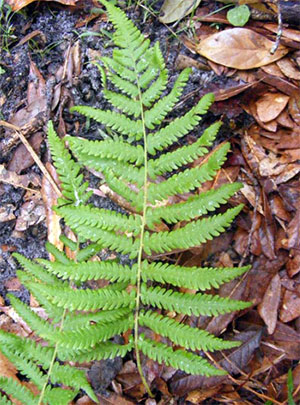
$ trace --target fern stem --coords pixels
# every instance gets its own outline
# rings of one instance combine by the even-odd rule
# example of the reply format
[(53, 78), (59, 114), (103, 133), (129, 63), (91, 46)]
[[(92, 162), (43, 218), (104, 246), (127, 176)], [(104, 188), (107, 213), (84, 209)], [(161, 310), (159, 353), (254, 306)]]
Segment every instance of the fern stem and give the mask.
[[(49, 382), (50, 378), (57, 354), (58, 348), (58, 344), (60, 343), (56, 343), (55, 346), (53, 354), (48, 371), (47, 375), (47, 379), (40, 393), (39, 400), (37, 405), (42, 405), (42, 403), (45, 393), (45, 391)], [(67, 309), (64, 309), (64, 311), (62, 315), (61, 322), (59, 329), (60, 333), (62, 331), (65, 317), (67, 312)]]
[(136, 281), (137, 279), (136, 292), (136, 302), (134, 322), (134, 342), (136, 357), (138, 371), (140, 375), (143, 384), (150, 397), (154, 397), (147, 382), (142, 369), (140, 354), (138, 345), (139, 337), (139, 316), (141, 293), (141, 283), (142, 261), (143, 252), (144, 244), (144, 237), (146, 221), (146, 216), (148, 197), (148, 164), (147, 141), (147, 135), (146, 131), (141, 89), (138, 78), (138, 73), (137, 73), (135, 64), (134, 62), (135, 73), (136, 71), (137, 83), (141, 112), (141, 118), (143, 130), (144, 154), (144, 184), (143, 203), (142, 220), (141, 225), (140, 240), (140, 244), (138, 253), (137, 266), (137, 274)]

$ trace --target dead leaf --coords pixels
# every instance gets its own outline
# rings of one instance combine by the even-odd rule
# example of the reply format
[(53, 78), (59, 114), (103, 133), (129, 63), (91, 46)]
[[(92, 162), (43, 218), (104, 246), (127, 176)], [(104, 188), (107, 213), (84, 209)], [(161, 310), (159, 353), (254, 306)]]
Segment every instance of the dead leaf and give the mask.
[[(59, 238), (61, 234), (60, 218), (52, 209), (53, 206), (56, 205), (57, 199), (57, 195), (52, 186), (48, 181), (44, 175), (42, 182), (42, 187), (41, 192), (43, 199), (46, 211), (46, 220), (48, 232), (48, 241), (53, 244), (59, 249), (62, 250), (63, 248), (63, 244)], [(49, 172), (54, 179), (58, 179), (57, 178), (56, 172), (53, 166), (47, 162), (46, 167)]]
[[(20, 144), (14, 151), (11, 159), (7, 167), (9, 171), (13, 171), (19, 174), (20, 173), (34, 164), (34, 160), (28, 151), (24, 144)], [(42, 132), (37, 132), (28, 139), (30, 144), (36, 153), (38, 153), (40, 149), (41, 144), (43, 140), (43, 136)]]
[(233, 374), (239, 374), (241, 370), (243, 370), (249, 362), (255, 351), (259, 346), (262, 335), (262, 328), (257, 331), (250, 331), (242, 332), (236, 335), (234, 340), (242, 341), (242, 345), (235, 349), (231, 350), (230, 354), (225, 356), (223, 360), (219, 362), (221, 368), (225, 369), (228, 373)]
[(275, 330), (277, 321), (277, 313), (280, 301), (281, 283), (280, 278), (277, 273), (272, 279), (264, 295), (262, 302), (259, 304), (258, 309), (260, 315), (264, 321), (267, 326), (269, 334), (273, 334)]
[(288, 96), (281, 93), (272, 93), (268, 92), (270, 93), (266, 93), (256, 101), (257, 112), (259, 119), (263, 122), (268, 122), (275, 119), (282, 112), (286, 106), (289, 100)]
[(300, 80), (300, 72), (298, 67), (294, 64), (290, 58), (284, 58), (278, 61), (277, 60), (277, 64), (282, 72), (283, 72), (285, 76), (291, 79), (298, 80)]
[(289, 322), (296, 318), (300, 316), (300, 297), (297, 293), (287, 290), (286, 289), (283, 299), (283, 303), (280, 312), (280, 320), (285, 323)]
[(234, 28), (232, 29), (224, 30), (208, 37), (201, 41), (197, 48), (198, 53), (219, 64), (238, 69), (250, 69), (266, 65), (279, 59), (288, 53), (288, 49), (280, 45), (278, 49), (274, 54), (269, 53), (275, 43), (265, 37), (249, 29), (241, 28)]
[(201, 0), (165, 0), (161, 8), (160, 12), (159, 21), (166, 24), (176, 21), (181, 19), (192, 12), (200, 4)]
[[(20, 10), (33, 2), (38, 0), (6, 0), (7, 3), (11, 6), (12, 10), (16, 12)], [(71, 6), (75, 6), (78, 1), (79, 0), (41, 0), (44, 1), (54, 1), (62, 4)]]
[(16, 209), (16, 207), (14, 205), (10, 204), (0, 205), (0, 222), (3, 222), (10, 221), (16, 218), (14, 214), (14, 212)]
[(286, 265), (287, 272), (289, 276), (289, 277), (293, 277), (300, 272), (300, 252), (296, 250), (292, 249), (291, 250), (289, 256), (289, 260)]
[(44, 206), (41, 198), (35, 199), (25, 202), (21, 207), (20, 213), (18, 216), (16, 223), (15, 230), (20, 231), (24, 231), (31, 226), (36, 225), (40, 223), (45, 219), (46, 215)]
[(39, 186), (40, 184), (40, 179), (38, 175), (34, 173), (31, 173), (23, 175), (18, 175), (14, 172), (5, 169), (4, 165), (0, 165), (0, 182), (1, 182), (13, 185), (15, 187), (19, 187), (27, 189), (30, 184), (34, 185), (35, 186)]

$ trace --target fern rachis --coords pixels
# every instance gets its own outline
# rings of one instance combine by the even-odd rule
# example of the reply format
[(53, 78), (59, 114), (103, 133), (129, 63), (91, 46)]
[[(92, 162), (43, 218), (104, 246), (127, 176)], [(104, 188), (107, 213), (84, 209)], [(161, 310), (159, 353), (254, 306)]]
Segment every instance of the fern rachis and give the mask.
[[(212, 180), (224, 162), (230, 146), (226, 142), (208, 153), (216, 137), (221, 123), (211, 124), (194, 144), (180, 147), (170, 152), (168, 148), (195, 128), (213, 101), (213, 94), (207, 94), (190, 111), (165, 125), (163, 121), (179, 100), (190, 73), (188, 69), (180, 74), (170, 93), (165, 95), (168, 79), (167, 70), (158, 44), (152, 46), (126, 17), (124, 13), (105, 0), (101, 0), (115, 29), (114, 42), (116, 46), (112, 57), (103, 57), (101, 70), (103, 87), (103, 95), (117, 111), (104, 111), (87, 106), (77, 106), (72, 109), (114, 130), (120, 136), (94, 142), (68, 136), (67, 141), (75, 160), (58, 137), (51, 122), (48, 129), (48, 139), (54, 163), (61, 180), (63, 196), (54, 209), (78, 236), (79, 244), (63, 237), (63, 241), (74, 253), (76, 259), (72, 260), (49, 243), (46, 247), (55, 258), (54, 262), (42, 259), (33, 263), (19, 255), (14, 255), (24, 269), (17, 275), (45, 309), (50, 319), (45, 320), (16, 298), (11, 296), (12, 305), (32, 329), (49, 344), (47, 349), (4, 332), (0, 332), (0, 344), (8, 346), (4, 352), (36, 386), (41, 393), (39, 397), (6, 379), (0, 380), (0, 388), (17, 398), (23, 397), (24, 404), (67, 404), (82, 387), (95, 401), (96, 398), (83, 375), (75, 369), (73, 380), (71, 368), (59, 364), (55, 358), (82, 362), (124, 356), (131, 350), (135, 350), (138, 369), (146, 389), (151, 393), (142, 370), (141, 353), (157, 361), (193, 374), (200, 374), (208, 376), (225, 374), (202, 357), (189, 351), (230, 349), (237, 346), (237, 342), (225, 341), (206, 332), (176, 321), (168, 316), (169, 310), (179, 314), (212, 316), (247, 308), (249, 303), (204, 293), (207, 289), (216, 288), (242, 274), (249, 268), (190, 268), (155, 260), (155, 254), (166, 254), (200, 245), (224, 232), (241, 210), (242, 205), (215, 213), (241, 186), (237, 183), (224, 185), (201, 194), (192, 193), (203, 183)], [(132, 208), (131, 213), (122, 214), (90, 206), (87, 201), (91, 195), (80, 171), (82, 165), (102, 172), (108, 186), (126, 200)], [(122, 264), (119, 260), (89, 261), (103, 247), (124, 254), (129, 254), (134, 264)], [(153, 340), (140, 333), (141, 327), (149, 329), (157, 335), (168, 339), (169, 344)], [(109, 281), (106, 287), (95, 289), (87, 288), (86, 282), (100, 279)], [(131, 335), (124, 345), (115, 343), (110, 339), (129, 330)], [(169, 197), (189, 193), (186, 201), (170, 205), (166, 203)], [(203, 163), (195, 168), (185, 167), (201, 156), (205, 156)], [(57, 391), (56, 383), (68, 385), (71, 389)], [(79, 250), (80, 243), (89, 241), (90, 245)], [(185, 288), (196, 290), (194, 294), (183, 292)], [(167, 174), (168, 178), (163, 180), (159, 177)], [(182, 347), (174, 350), (172, 344)], [(24, 346), (24, 355), (19, 354)], [(18, 348), (13, 356), (14, 347)]]

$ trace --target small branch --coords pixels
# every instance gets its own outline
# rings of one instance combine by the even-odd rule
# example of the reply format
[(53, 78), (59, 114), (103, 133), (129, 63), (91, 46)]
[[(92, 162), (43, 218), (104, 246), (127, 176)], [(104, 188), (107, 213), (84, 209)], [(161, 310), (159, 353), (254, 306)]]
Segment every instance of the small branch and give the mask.
[(283, 31), (282, 15), (281, 12), (280, 0), (277, 0), (277, 16), (278, 22), (277, 31), (276, 40), (270, 52), (272, 54), (274, 54), (278, 48), (280, 43), (281, 38)]
[(43, 174), (52, 186), (55, 191), (60, 198), (62, 194), (60, 190), (52, 177), (49, 173), (40, 159), (32, 147), (23, 134), (20, 128), (16, 126), (5, 121), (0, 120), (0, 125), (1, 125), (10, 129), (14, 130), (30, 154), (33, 159), (40, 169)]

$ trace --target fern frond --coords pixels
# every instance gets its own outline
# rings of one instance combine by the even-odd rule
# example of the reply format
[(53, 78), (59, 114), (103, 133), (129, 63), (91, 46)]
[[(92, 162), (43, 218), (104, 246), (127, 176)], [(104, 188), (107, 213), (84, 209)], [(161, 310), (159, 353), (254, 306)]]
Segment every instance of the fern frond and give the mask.
[(190, 374), (199, 374), (207, 376), (225, 375), (227, 373), (222, 370), (217, 369), (213, 366), (206, 360), (192, 353), (181, 350), (174, 350), (170, 347), (162, 343), (151, 340), (146, 338), (141, 334), (139, 337), (139, 348), (145, 355), (159, 363), (164, 363), (169, 366), (182, 370)]
[(99, 158), (112, 159), (124, 162), (128, 162), (133, 163), (137, 166), (142, 165), (144, 157), (143, 153), (143, 149), (140, 145), (134, 146), (120, 140), (109, 139), (101, 141), (89, 141), (85, 139), (67, 136), (66, 138), (72, 152), (79, 160), (84, 161), (84, 159), (82, 159), (82, 155), (87, 156), (93, 156)]
[(93, 169), (97, 171), (101, 171), (106, 176), (108, 172), (112, 172), (114, 175), (116, 177), (131, 183), (136, 183), (139, 188), (143, 185), (144, 173), (144, 168), (140, 168), (127, 164), (129, 163), (122, 162), (108, 158), (101, 158), (94, 156), (89, 156), (81, 153), (79, 161), (88, 168)]
[(140, 216), (129, 215), (129, 216), (112, 211), (89, 206), (80, 206), (76, 207), (70, 206), (64, 206), (55, 210), (65, 219), (66, 223), (72, 223), (72, 227), (75, 229), (81, 225), (89, 226), (89, 227), (111, 231), (118, 231), (132, 233), (134, 235), (138, 235), (141, 224), (141, 220)]
[(148, 280), (159, 282), (163, 284), (170, 284), (174, 286), (204, 291), (213, 288), (217, 288), (221, 285), (234, 279), (248, 271), (250, 267), (248, 266), (232, 268), (214, 268), (186, 267), (159, 262), (149, 263), (144, 260), (142, 270), (142, 278), (145, 283)]
[(28, 389), (27, 388), (11, 378), (1, 377), (0, 378), (0, 386), (3, 391), (5, 391), (7, 395), (9, 395), (18, 400), (21, 401), (22, 405), (37, 405), (38, 403), (38, 397), (34, 396), (34, 394)]
[(42, 282), (56, 285), (54, 284), (60, 285), (60, 283), (55, 276), (53, 276), (46, 271), (43, 267), (32, 261), (17, 253), (13, 253), (13, 256), (18, 262), (26, 272), (27, 272), (36, 279)]
[(32, 310), (25, 304), (20, 300), (11, 294), (8, 295), (12, 306), (15, 310), (22, 318), (32, 330), (34, 330), (37, 334), (43, 338), (47, 338), (47, 336), (53, 332), (54, 328), (51, 324), (43, 319)]
[[(84, 225), (78, 225), (74, 226), (72, 222), (69, 222), (71, 229), (75, 231), (79, 236), (85, 239), (88, 239), (94, 242), (101, 243), (102, 247), (111, 249), (124, 254), (130, 254), (130, 258), (136, 258), (138, 251), (138, 240), (133, 240), (132, 237), (120, 235), (113, 232), (107, 231)], [(68, 221), (65, 222), (68, 224)]]
[(84, 327), (52, 334), (51, 339), (52, 339), (59, 343), (60, 347), (64, 349), (80, 350), (84, 350), (94, 346), (96, 343), (105, 341), (111, 338), (116, 335), (119, 335), (124, 332), (133, 327), (133, 315), (131, 315), (117, 320), (112, 322), (99, 324), (91, 324)]
[(195, 128), (202, 118), (201, 118), (207, 111), (210, 106), (214, 101), (214, 97), (213, 93), (207, 93), (199, 102), (199, 103), (183, 116), (175, 119), (169, 124), (154, 134), (149, 134), (147, 138), (148, 144), (148, 154), (155, 155), (157, 151), (160, 151), (176, 142), (178, 139), (183, 137), (188, 134), (191, 130)]
[[(127, 95), (134, 99), (138, 97), (139, 91), (138, 87), (134, 84), (130, 82), (126, 79), (124, 79), (115, 74), (114, 75), (110, 74), (107, 75), (112, 83), (116, 87), (126, 95)], [(117, 52), (114, 52), (114, 57), (116, 60), (117, 54)], [(127, 63), (129, 64), (130, 62), (130, 58)]]
[(116, 344), (109, 341), (98, 343), (93, 347), (86, 350), (75, 350), (65, 349), (59, 348), (58, 353), (60, 358), (65, 361), (70, 360), (75, 361), (80, 363), (98, 360), (108, 359), (112, 359), (118, 356), (123, 357), (133, 348), (133, 344), (131, 343), (124, 345)]
[(168, 338), (177, 345), (184, 346), (186, 349), (212, 351), (229, 349), (240, 345), (240, 342), (236, 341), (228, 341), (218, 338), (204, 330), (200, 330), (178, 322), (166, 316), (161, 315), (152, 311), (148, 311), (140, 314), (140, 321), (141, 325), (147, 326), (156, 333), (160, 335)]
[(128, 184), (114, 176), (114, 173), (111, 171), (106, 171), (105, 176), (106, 174), (106, 181), (109, 187), (118, 194), (122, 197), (139, 212), (143, 211), (142, 210), (143, 204), (143, 197), (142, 193), (138, 193), (131, 189)]
[(105, 6), (109, 16), (110, 21), (112, 22), (116, 30), (114, 34), (114, 44), (129, 51), (127, 53), (133, 52), (142, 45), (145, 40), (144, 36), (140, 32), (135, 26), (132, 21), (128, 19), (125, 13), (119, 9), (113, 6), (112, 4), (105, 0), (101, 0), (101, 3)]
[(15, 347), (5, 346), (7, 347), (1, 347), (1, 351), (12, 363), (17, 365), (19, 372), (33, 382), (37, 387), (37, 388), (41, 389), (47, 380), (47, 376), (43, 374), (38, 366), (27, 357), (24, 353), (17, 351)]
[[(225, 341), (206, 332), (176, 321), (156, 311), (160, 309), (186, 315), (214, 316), (247, 308), (251, 304), (223, 297), (196, 292), (192, 294), (176, 291), (176, 287), (203, 291), (214, 288), (243, 274), (248, 268), (192, 268), (155, 261), (155, 254), (167, 254), (197, 246), (217, 236), (227, 228), (242, 208), (242, 205), (215, 213), (240, 188), (240, 184), (225, 185), (198, 195), (187, 196), (187, 201), (171, 205), (170, 197), (190, 192), (196, 189), (204, 182), (214, 179), (225, 160), (230, 144), (225, 142), (210, 152), (221, 124), (217, 122), (206, 129), (195, 143), (177, 148), (174, 144), (196, 127), (213, 101), (213, 94), (207, 94), (186, 114), (167, 123), (163, 121), (177, 104), (189, 77), (189, 68), (180, 73), (171, 91), (167, 94), (168, 73), (158, 42), (152, 46), (121, 10), (108, 1), (100, 0), (106, 7), (110, 19), (115, 29), (113, 40), (116, 46), (111, 57), (102, 57), (102, 65), (96, 64), (100, 70), (103, 95), (115, 111), (106, 111), (87, 106), (77, 106), (70, 109), (93, 119), (109, 128), (110, 139), (95, 142), (69, 137), (65, 138), (72, 154), (65, 148), (65, 141), (58, 137), (50, 122), (48, 137), (53, 160), (62, 184), (63, 197), (55, 209), (76, 235), (78, 242), (74, 242), (62, 235), (62, 241), (72, 252), (72, 258), (48, 242), (46, 248), (56, 261), (42, 259), (32, 262), (18, 255), (14, 255), (24, 270), (16, 273), (48, 315), (47, 319), (11, 295), (11, 305), (40, 339), (36, 341), (28, 340), (0, 331), (0, 349), (35, 388), (34, 393), (40, 391), (40, 397), (13, 380), (0, 378), (0, 400), (4, 405), (11, 403), (9, 395), (25, 404), (68, 405), (82, 388), (97, 403), (97, 398), (88, 383), (84, 372), (62, 362), (83, 362), (125, 356), (130, 349), (136, 350), (137, 367), (146, 389), (151, 392), (143, 375), (139, 353), (142, 352), (150, 358), (190, 373), (210, 376), (226, 374), (211, 365), (207, 360), (188, 351), (178, 350), (140, 335), (140, 327), (149, 329), (164, 339), (187, 350), (220, 350), (235, 347), (239, 343)], [(122, 214), (86, 204), (90, 194), (79, 168), (83, 166), (100, 171), (106, 183), (108, 195), (118, 196), (132, 214)], [(128, 256), (136, 262), (126, 266), (123, 259), (99, 262), (87, 260), (101, 249), (109, 249)], [(132, 333), (128, 343), (123, 345), (110, 341), (116, 335)], [(110, 284), (104, 288), (90, 289), (91, 280), (107, 280)], [(183, 168), (204, 155), (199, 167)], [(172, 224), (182, 222), (168, 232), (163, 231), (165, 223)], [(159, 153), (172, 145), (172, 149)]]
[(193, 196), (189, 198), (184, 202), (177, 203), (172, 205), (162, 207), (148, 208), (147, 213), (147, 224), (150, 229), (153, 229), (154, 225), (162, 221), (163, 220), (170, 224), (173, 224), (180, 221), (189, 220), (205, 215), (212, 211), (214, 211), (222, 205), (227, 203), (230, 197), (232, 197), (241, 187), (241, 183), (233, 183), (229, 184), (225, 184), (217, 189), (210, 190), (199, 195)]
[(188, 80), (191, 71), (190, 69), (186, 69), (181, 72), (176, 81), (173, 88), (170, 93), (166, 96), (162, 98), (156, 103), (155, 103), (153, 107), (145, 112), (145, 121), (146, 127), (150, 129), (154, 129), (155, 125), (161, 124), (163, 120), (167, 115), (173, 108), (178, 101)]
[(38, 261), (46, 267), (48, 271), (64, 280), (66, 279), (84, 282), (90, 280), (95, 280), (104, 279), (113, 282), (118, 281), (116, 282), (128, 281), (135, 285), (136, 273), (136, 264), (131, 267), (124, 265), (122, 265), (112, 261), (101, 261), (74, 263), (68, 266), (55, 262), (48, 261), (40, 258)]
[[(113, 77), (116, 73), (118, 75), (126, 81), (131, 81), (129, 82), (135, 83), (136, 79), (136, 72), (120, 63), (115, 59), (113, 58), (105, 56), (101, 58), (101, 61), (108, 70), (109, 72), (109, 78)], [(136, 93), (132, 94), (129, 95), (131, 96), (130, 100), (134, 101), (134, 99), (137, 95), (138, 93), (138, 89), (135, 85)]]
[(107, 90), (103, 90), (103, 94), (104, 96), (110, 103), (113, 106), (124, 113), (134, 116), (136, 118), (140, 116), (140, 106), (138, 102), (138, 101), (132, 99), (127, 96)]
[(70, 109), (71, 112), (77, 112), (83, 115), (107, 126), (111, 128), (120, 132), (121, 134), (133, 136), (138, 140), (142, 138), (142, 124), (140, 120), (134, 121), (130, 119), (125, 115), (111, 111), (105, 111), (87, 106), (75, 106)]
[(216, 122), (209, 127), (205, 130), (200, 138), (194, 143), (190, 145), (182, 147), (173, 152), (171, 152), (161, 155), (158, 159), (154, 160), (150, 160), (149, 163), (152, 166), (150, 170), (156, 175), (162, 175), (162, 174), (176, 170), (182, 166), (193, 162), (197, 158), (209, 152), (206, 146), (211, 146), (218, 132), (221, 125), (221, 122)]
[(224, 232), (226, 228), (230, 226), (232, 222), (242, 209), (243, 205), (242, 204), (234, 208), (228, 209), (225, 213), (216, 215), (189, 223), (183, 227), (169, 232), (163, 232), (155, 233), (151, 235), (146, 231), (145, 236), (144, 249), (147, 254), (151, 254), (151, 252), (159, 253), (168, 252), (179, 249), (186, 249), (200, 245), (210, 240)]
[(53, 303), (60, 307), (71, 310), (93, 310), (101, 308), (107, 310), (127, 307), (131, 308), (134, 306), (135, 292), (133, 291), (129, 294), (124, 291), (115, 291), (107, 287), (96, 290), (77, 290), (67, 287), (60, 289), (53, 287), (50, 285), (39, 285), (37, 286), (29, 285), (30, 288), (34, 288), (39, 290), (41, 294), (49, 298)]
[(198, 187), (207, 180), (212, 180), (225, 161), (225, 159), (231, 145), (227, 143), (216, 149), (212, 154), (208, 160), (199, 167), (192, 168), (174, 175), (168, 179), (157, 184), (153, 183), (150, 184), (148, 190), (148, 199), (153, 204), (158, 201), (161, 201), (165, 199), (169, 196), (186, 193)]
[(127, 308), (120, 308), (115, 310), (105, 310), (107, 311), (102, 310), (97, 312), (79, 313), (68, 313), (64, 321), (64, 331), (69, 329), (71, 330), (75, 328), (82, 328), (87, 326), (91, 324), (91, 322), (98, 323), (106, 323), (113, 322), (130, 314), (132, 313), (132, 310)]
[(74, 205), (84, 204), (91, 195), (91, 192), (86, 192), (88, 185), (87, 181), (82, 184), (83, 176), (79, 174), (80, 166), (72, 159), (70, 154), (65, 147), (63, 141), (59, 138), (54, 130), (51, 120), (48, 125), (48, 137), (49, 145), (54, 164), (60, 177), (64, 199), (61, 203), (74, 203)]
[(192, 295), (193, 294), (182, 293), (171, 290), (167, 290), (160, 287), (149, 287), (148, 289), (144, 283), (142, 286), (142, 291), (141, 300), (146, 305), (151, 305), (158, 308), (188, 315), (198, 315), (215, 316), (226, 313), (244, 309), (250, 306), (251, 304), (245, 302), (222, 297), (215, 295), (203, 294), (199, 293)]

